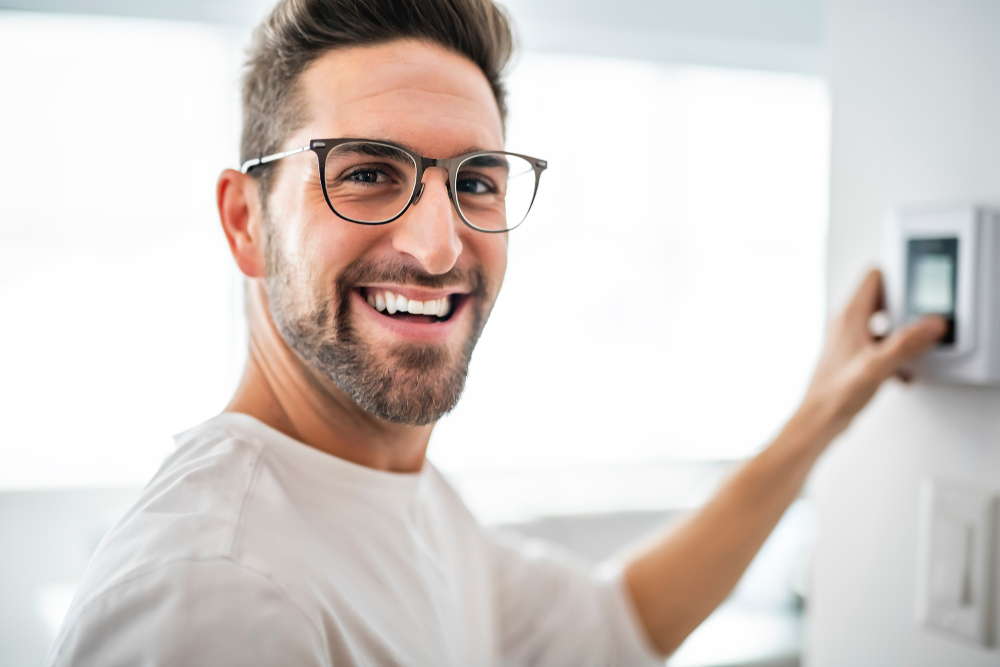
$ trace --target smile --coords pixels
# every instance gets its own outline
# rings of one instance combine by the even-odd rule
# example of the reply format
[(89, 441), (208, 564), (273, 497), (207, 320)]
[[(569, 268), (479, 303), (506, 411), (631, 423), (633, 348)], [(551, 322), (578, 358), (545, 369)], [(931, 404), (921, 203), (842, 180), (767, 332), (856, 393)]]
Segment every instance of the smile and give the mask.
[(395, 320), (423, 324), (437, 324), (449, 321), (455, 310), (466, 295), (458, 293), (446, 294), (433, 298), (420, 298), (412, 292), (409, 298), (397, 291), (379, 287), (363, 287), (358, 290), (361, 297), (370, 308), (385, 317)]

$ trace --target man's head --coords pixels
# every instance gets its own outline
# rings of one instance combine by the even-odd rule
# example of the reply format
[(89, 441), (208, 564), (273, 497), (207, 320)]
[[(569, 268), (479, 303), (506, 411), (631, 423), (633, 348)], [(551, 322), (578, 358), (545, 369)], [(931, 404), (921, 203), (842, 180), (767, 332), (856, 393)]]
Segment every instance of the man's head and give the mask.
[[(324, 54), (335, 49), (381, 45), (400, 40), (421, 41), (441, 46), (466, 58), (477, 66), (489, 84), (503, 124), (506, 116), (506, 93), (501, 77), (513, 54), (514, 44), (510, 22), (502, 10), (490, 0), (282, 0), (254, 33), (243, 84), (243, 126), (241, 144), (241, 162), (277, 152), (290, 134), (307, 119), (309, 110), (305, 108), (300, 78), (304, 71)], [(259, 180), (266, 192), (269, 173), (262, 171)]]
[[(331, 380), (370, 414), (395, 423), (428, 424), (452, 408), (461, 393), (471, 353), (494, 302), (506, 267), (506, 234), (484, 234), (463, 224), (451, 202), (447, 172), (434, 166), (425, 172), (420, 200), (394, 222), (376, 227), (349, 222), (332, 213), (324, 198), (315, 154), (307, 151), (269, 164), (240, 179), (228, 171), (220, 181), (220, 210), (234, 256), (245, 275), (262, 280), (270, 317), (284, 341), (319, 379)], [(511, 53), (512, 41), (507, 18), (490, 0), (415, 0), (408, 2), (329, 0), (282, 1), (256, 33), (244, 86), (244, 160), (301, 146), (319, 138), (361, 138), (396, 143), (431, 158), (449, 158), (476, 150), (503, 150), (504, 99), (499, 75)], [(371, 306), (387, 299), (387, 294), (447, 309), (447, 316), (390, 313)]]

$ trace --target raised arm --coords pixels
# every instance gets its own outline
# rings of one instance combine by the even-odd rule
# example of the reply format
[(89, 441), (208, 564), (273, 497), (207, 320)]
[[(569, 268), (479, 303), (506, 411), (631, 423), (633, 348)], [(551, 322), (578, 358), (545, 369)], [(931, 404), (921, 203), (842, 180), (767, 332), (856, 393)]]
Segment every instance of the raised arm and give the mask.
[(703, 508), (628, 563), (624, 574), (638, 612), (651, 640), (665, 654), (670, 654), (725, 599), (802, 486), (814, 462), (832, 440), (844, 430), (886, 379), (898, 372), (901, 365), (929, 348), (944, 333), (945, 325), (941, 318), (931, 317), (899, 331), (884, 340), (874, 340), (868, 329), (868, 319), (882, 304), (882, 279), (878, 270), (869, 273), (844, 311), (828, 327), (825, 347), (803, 403), (777, 437), (764, 451), (744, 464)]

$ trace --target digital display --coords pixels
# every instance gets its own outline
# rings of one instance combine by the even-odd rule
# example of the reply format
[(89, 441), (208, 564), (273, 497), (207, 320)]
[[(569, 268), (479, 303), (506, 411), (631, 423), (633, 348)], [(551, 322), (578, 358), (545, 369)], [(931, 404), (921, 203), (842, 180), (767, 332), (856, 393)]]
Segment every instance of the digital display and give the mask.
[(955, 315), (957, 299), (957, 286), (958, 238), (934, 238), (932, 239), (910, 239), (907, 243), (907, 274), (906, 311), (909, 319), (930, 314), (943, 315), (948, 323), (948, 331), (940, 342), (944, 344), (952, 344), (955, 340)]
[(928, 254), (917, 257), (914, 265), (912, 295), (911, 299), (912, 311), (922, 314), (934, 314), (949, 313), (954, 312), (954, 259), (949, 255), (940, 255)]

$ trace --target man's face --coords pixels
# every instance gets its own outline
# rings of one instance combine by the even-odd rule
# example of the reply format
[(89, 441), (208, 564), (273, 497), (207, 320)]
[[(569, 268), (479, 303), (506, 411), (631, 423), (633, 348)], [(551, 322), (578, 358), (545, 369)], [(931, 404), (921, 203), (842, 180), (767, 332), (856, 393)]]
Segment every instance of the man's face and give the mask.
[[(267, 291), (271, 315), (285, 340), (313, 370), (333, 381), (368, 412), (395, 423), (430, 424), (453, 407), (463, 388), (470, 355), (495, 301), (506, 268), (506, 234), (482, 234), (463, 224), (447, 195), (447, 173), (439, 167), (426, 170), (421, 199), (400, 218), (386, 225), (368, 226), (345, 221), (334, 214), (324, 200), (315, 154), (307, 152), (278, 161), (265, 214), (267, 233)], [(305, 145), (313, 138), (364, 138), (398, 143), (431, 158), (448, 158), (480, 149), (503, 150), (500, 114), (486, 78), (473, 62), (433, 44), (400, 40), (379, 46), (334, 50), (314, 62), (300, 77), (307, 122), (287, 140), (284, 149)], [(449, 311), (446, 317), (395, 313), (369, 306), (369, 296), (378, 305), (388, 294), (411, 301), (434, 302)]]

